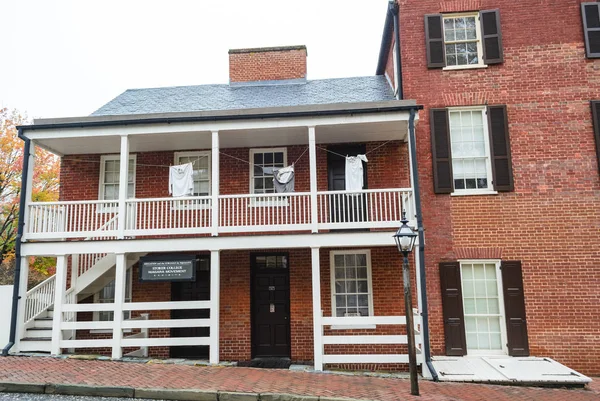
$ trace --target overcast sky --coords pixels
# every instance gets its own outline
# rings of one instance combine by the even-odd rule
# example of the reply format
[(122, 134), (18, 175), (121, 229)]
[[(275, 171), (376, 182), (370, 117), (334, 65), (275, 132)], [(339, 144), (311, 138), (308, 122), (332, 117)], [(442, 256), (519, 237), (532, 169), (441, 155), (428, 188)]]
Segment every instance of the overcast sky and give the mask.
[(304, 0), (296, 1), (274, 0), (162, 0), (92, 0), (65, 1), (42, 0), (0, 0), (0, 36), (2, 43), (0, 61), (0, 106), (19, 109), (32, 118), (47, 117), (80, 116), (89, 114), (128, 88), (154, 87), (228, 82), (228, 49), (235, 48), (305, 44), (308, 51), (308, 79), (374, 75), (388, 0)]

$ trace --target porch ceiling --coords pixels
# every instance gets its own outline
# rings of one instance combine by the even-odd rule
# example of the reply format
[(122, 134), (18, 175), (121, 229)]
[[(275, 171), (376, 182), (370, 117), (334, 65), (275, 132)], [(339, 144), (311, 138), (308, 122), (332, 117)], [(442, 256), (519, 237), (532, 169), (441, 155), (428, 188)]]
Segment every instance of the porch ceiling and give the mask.
[[(406, 140), (409, 121), (403, 120), (375, 122), (316, 126), (316, 141), (321, 144), (330, 143), (360, 142), (394, 140)], [(305, 126), (292, 127), (219, 130), (220, 148), (286, 146), (308, 144), (308, 132)], [(146, 134), (142, 133), (130, 136), (130, 152), (166, 151), (207, 149), (211, 149), (211, 132), (206, 130), (152, 133)], [(101, 154), (120, 153), (120, 137), (116, 135), (100, 135), (98, 136), (86, 136), (36, 139), (37, 144), (59, 155), (82, 154)]]

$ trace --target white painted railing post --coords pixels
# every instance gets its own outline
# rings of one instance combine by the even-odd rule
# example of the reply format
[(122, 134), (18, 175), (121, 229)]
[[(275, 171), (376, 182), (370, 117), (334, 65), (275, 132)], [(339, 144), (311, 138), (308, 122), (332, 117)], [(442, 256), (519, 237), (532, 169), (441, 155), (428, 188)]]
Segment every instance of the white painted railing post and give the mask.
[(32, 203), (32, 193), (33, 181), (35, 162), (35, 155), (36, 149), (35, 142), (31, 140), (30, 145), (30, 149), (28, 169), (26, 188), (25, 197), (25, 205), (24, 218), (23, 225), (24, 223), (23, 231), (25, 237), (28, 233), (29, 229), (30, 204)]
[(126, 227), (126, 201), (128, 194), (128, 177), (129, 155), (129, 139), (127, 135), (121, 135), (120, 162), (119, 192), (118, 205), (118, 239), (123, 239)]
[(123, 305), (125, 300), (127, 265), (126, 254), (116, 254), (115, 288), (113, 324), (113, 334), (112, 357), (114, 359), (118, 359), (122, 357), (122, 347), (121, 345), (123, 337), (122, 327), (123, 323)]
[(210, 335), (209, 358), (209, 362), (212, 364), (219, 364), (219, 329), (220, 321), (219, 317), (220, 299), (220, 251), (215, 251), (211, 251), (210, 268)]
[(316, 148), (316, 143), (315, 126), (309, 126), (308, 129), (309, 147), (310, 169), (310, 194), (311, 216), (311, 231), (316, 234), (318, 231), (317, 189), (317, 171)]
[(79, 265), (80, 255), (78, 254), (73, 254), (71, 257), (71, 273), (70, 288), (75, 288), (77, 280), (79, 273)]
[(19, 281), (19, 298), (17, 313), (17, 336), (16, 340), (18, 345), (21, 338), (25, 337), (25, 319), (27, 300), (28, 277), (29, 269), (29, 257), (21, 257), (21, 267)]
[(219, 131), (212, 131), (212, 149), (211, 172), (211, 192), (212, 200), (211, 198), (212, 218), (212, 236), (218, 236), (219, 218)]
[(52, 331), (51, 352), (52, 355), (61, 355), (61, 348), (60, 344), (62, 340), (62, 322), (63, 318), (62, 313), (63, 307), (65, 300), (66, 287), (67, 269), (67, 259), (65, 255), (59, 255), (57, 258), (55, 285), (55, 291), (53, 323)]
[(313, 319), (314, 352), (314, 367), (315, 371), (323, 371), (323, 333), (322, 318), (321, 301), (320, 278), (320, 249), (314, 246), (311, 250), (312, 272)]

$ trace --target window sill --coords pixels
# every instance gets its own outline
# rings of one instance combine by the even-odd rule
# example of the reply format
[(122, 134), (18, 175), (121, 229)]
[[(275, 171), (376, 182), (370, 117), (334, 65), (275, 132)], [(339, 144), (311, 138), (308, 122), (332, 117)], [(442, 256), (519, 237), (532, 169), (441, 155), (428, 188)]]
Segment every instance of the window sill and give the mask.
[(481, 65), (477, 64), (479, 65), (475, 65), (447, 66), (442, 68), (443, 71), (464, 70), (475, 69), (489, 68), (488, 67), (487, 65)]
[(375, 329), (378, 327), (375, 325), (362, 325), (342, 326), (335, 326), (333, 325), (329, 328), (332, 330), (346, 330), (365, 329)]
[(456, 191), (452, 193), (451, 192), (451, 196), (463, 196), (484, 195), (496, 195), (499, 193), (496, 191), (490, 190), (480, 191), (474, 190), (468, 191), (470, 190), (466, 190), (464, 191)]

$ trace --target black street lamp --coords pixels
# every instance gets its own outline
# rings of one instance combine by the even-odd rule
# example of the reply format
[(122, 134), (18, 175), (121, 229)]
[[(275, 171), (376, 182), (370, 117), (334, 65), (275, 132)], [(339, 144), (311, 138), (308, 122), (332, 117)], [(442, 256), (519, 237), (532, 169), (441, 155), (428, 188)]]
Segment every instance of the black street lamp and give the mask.
[(409, 253), (413, 250), (417, 235), (407, 224), (406, 213), (407, 212), (403, 211), (401, 221), (402, 225), (394, 236), (398, 249), (403, 255), (403, 272), (404, 294), (406, 317), (407, 336), (411, 390), (411, 395), (419, 395), (417, 371), (416, 354), (412, 303), (410, 275), (408, 257)]

